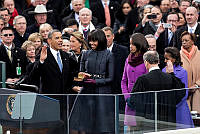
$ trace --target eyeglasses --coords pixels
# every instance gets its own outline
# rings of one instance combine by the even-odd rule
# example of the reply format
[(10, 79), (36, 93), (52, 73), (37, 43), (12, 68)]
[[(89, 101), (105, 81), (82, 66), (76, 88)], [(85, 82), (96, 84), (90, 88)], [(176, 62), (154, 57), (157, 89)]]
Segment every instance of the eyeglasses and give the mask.
[(9, 35), (9, 37), (14, 35), (12, 34), (3, 34), (3, 36), (8, 37)]

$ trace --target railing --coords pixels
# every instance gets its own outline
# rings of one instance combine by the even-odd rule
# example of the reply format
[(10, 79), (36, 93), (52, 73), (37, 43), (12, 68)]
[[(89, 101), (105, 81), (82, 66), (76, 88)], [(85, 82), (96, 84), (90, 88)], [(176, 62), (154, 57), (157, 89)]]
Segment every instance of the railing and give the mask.
[[(132, 94), (78, 94), (74, 95), (70, 94), (55, 95), (49, 94), (39, 94), (17, 90), (2, 88), (0, 91), (0, 133), (6, 133), (8, 130), (11, 134), (13, 133), (30, 134), (35, 133), (39, 134), (52, 133), (63, 134), (68, 133), (72, 134), (80, 132), (92, 133), (105, 132), (111, 132), (115, 134), (141, 133), (155, 132), (162, 131), (183, 129), (196, 127), (200, 125), (199, 115), (194, 112), (193, 119), (195, 124), (193, 126), (192, 118), (186, 101), (187, 97), (183, 93), (189, 92), (187, 91), (191, 89), (181, 89), (164, 91), (136, 93)], [(124, 96), (132, 96), (130, 103), (132, 107), (127, 107)], [(184, 108), (184, 112), (180, 110)]]

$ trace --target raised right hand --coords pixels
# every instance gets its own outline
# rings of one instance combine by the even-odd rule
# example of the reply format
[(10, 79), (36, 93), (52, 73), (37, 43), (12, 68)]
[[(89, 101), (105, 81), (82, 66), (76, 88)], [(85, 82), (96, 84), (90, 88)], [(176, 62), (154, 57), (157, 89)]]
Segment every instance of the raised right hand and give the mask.
[(47, 57), (47, 46), (45, 46), (47, 45), (43, 46), (40, 54), (40, 62), (42, 62), (42, 64)]

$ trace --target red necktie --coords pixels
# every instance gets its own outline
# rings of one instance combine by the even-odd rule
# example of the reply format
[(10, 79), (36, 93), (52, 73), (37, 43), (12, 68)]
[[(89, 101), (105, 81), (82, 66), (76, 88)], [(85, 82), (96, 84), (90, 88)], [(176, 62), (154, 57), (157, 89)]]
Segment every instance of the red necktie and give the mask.
[(103, 4), (105, 5), (104, 9), (105, 13), (105, 18), (106, 22), (105, 22), (107, 26), (110, 26), (111, 25), (111, 21), (110, 16), (109, 8), (106, 2)]

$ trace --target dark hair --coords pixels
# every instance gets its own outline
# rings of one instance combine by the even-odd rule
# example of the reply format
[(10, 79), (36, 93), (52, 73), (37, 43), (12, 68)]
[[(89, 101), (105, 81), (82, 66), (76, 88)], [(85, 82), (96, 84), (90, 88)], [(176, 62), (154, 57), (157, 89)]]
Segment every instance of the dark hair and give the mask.
[(179, 50), (175, 47), (168, 47), (164, 49), (164, 52), (170, 54), (170, 58), (171, 56), (174, 60), (175, 58), (175, 63), (174, 61), (175, 66), (181, 65), (180, 66), (184, 63), (181, 62), (181, 58)]
[(57, 32), (61, 32), (59, 30), (55, 29), (51, 30), (48, 34), (48, 38), (51, 39), (53, 34), (53, 33)]
[(187, 32), (189, 31), (185, 31), (181, 34), (180, 38), (181, 40), (183, 36), (188, 35), (189, 35), (191, 40), (194, 42), (196, 41), (196, 35), (192, 33)]
[(65, 24), (66, 26), (67, 27), (75, 25), (77, 25), (77, 28), (79, 26), (78, 22), (74, 19), (70, 19), (68, 20), (67, 20)]
[(126, 19), (126, 18), (124, 14), (123, 13), (122, 8), (123, 10), (123, 6), (125, 3), (129, 4), (132, 9), (133, 9), (133, 7), (130, 1), (131, 0), (122, 0), (121, 4), (119, 8), (115, 14), (115, 16), (122, 24)]
[[(93, 41), (98, 41), (98, 45), (96, 49), (97, 51), (101, 51), (107, 49), (107, 40), (105, 35), (103, 31), (104, 30), (98, 29), (96, 29), (92, 31), (88, 34), (88, 42)], [(90, 44), (89, 46), (91, 47)]]
[(147, 51), (143, 56), (143, 60), (148, 62), (150, 64), (158, 64), (159, 62), (159, 55), (157, 51)]
[(5, 30), (11, 30), (14, 34), (14, 31), (12, 27), (4, 27), (1, 29), (1, 33)]
[(182, 3), (183, 2), (189, 2), (191, 6), (191, 0), (180, 0), (179, 3), (179, 7)]
[(173, 14), (177, 15), (178, 19), (177, 21), (181, 20), (180, 19), (179, 14), (176, 12), (169, 12), (167, 16), (168, 19), (168, 16)]
[(10, 15), (10, 11), (6, 8), (2, 7), (4, 8), (0, 8), (0, 11), (4, 11), (7, 10), (9, 15)]
[(137, 52), (139, 52), (143, 54), (147, 51), (148, 51), (148, 47), (149, 47), (148, 43), (144, 35), (140, 33), (133, 33), (135, 34), (131, 35), (132, 44), (136, 46), (137, 50)]
[(5, 26), (5, 19), (1, 16), (0, 15), (0, 20), (2, 20)]

